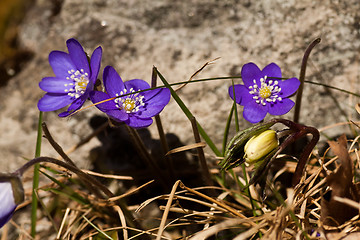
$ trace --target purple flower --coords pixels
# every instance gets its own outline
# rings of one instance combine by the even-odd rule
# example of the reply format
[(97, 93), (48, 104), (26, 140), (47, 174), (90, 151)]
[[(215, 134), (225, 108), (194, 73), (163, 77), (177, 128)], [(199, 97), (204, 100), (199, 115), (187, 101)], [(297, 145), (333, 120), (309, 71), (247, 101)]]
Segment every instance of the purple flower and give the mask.
[(79, 42), (74, 39), (70, 39), (66, 42), (69, 53), (58, 51), (52, 51), (49, 55), (49, 62), (56, 77), (47, 77), (43, 78), (39, 85), (41, 89), (47, 92), (38, 102), (38, 109), (41, 111), (52, 111), (57, 110), (71, 104), (67, 110), (59, 114), (60, 117), (65, 117), (69, 115), (80, 108), (88, 98), (91, 91), (92, 91), (99, 72), (102, 54), (102, 48), (100, 47), (96, 48), (91, 56), (90, 65), (87, 56)]
[(15, 177), (11, 177), (11, 178), (6, 177), (6, 179), (1, 179), (0, 182), (0, 203), (1, 201), (0, 208), (0, 228), (8, 222), (11, 218), (18, 204), (20, 204), (24, 199), (24, 192), (20, 178)]
[(282, 76), (280, 67), (274, 63), (268, 64), (262, 71), (253, 63), (247, 63), (242, 68), (241, 74), (244, 85), (236, 85), (229, 87), (229, 95), (233, 100), (235, 91), (235, 101), (244, 107), (243, 116), (246, 120), (252, 123), (257, 123), (264, 119), (267, 113), (274, 115), (282, 115), (288, 113), (295, 103), (291, 100), (287, 98), (296, 92), (301, 82), (296, 78), (291, 78), (283, 81), (279, 79)]
[(110, 117), (116, 121), (123, 122), (129, 126), (135, 128), (149, 127), (153, 122), (152, 117), (160, 113), (162, 110), (168, 103), (170, 99), (170, 92), (168, 88), (155, 89), (137, 93), (133, 93), (142, 90), (149, 89), (150, 87), (148, 83), (143, 80), (135, 79), (124, 82), (122, 80), (113, 67), (109, 66), (104, 68), (103, 79), (106, 92), (94, 91), (90, 94), (90, 98), (94, 104), (111, 98), (116, 98), (96, 105), (96, 107), (105, 113)]

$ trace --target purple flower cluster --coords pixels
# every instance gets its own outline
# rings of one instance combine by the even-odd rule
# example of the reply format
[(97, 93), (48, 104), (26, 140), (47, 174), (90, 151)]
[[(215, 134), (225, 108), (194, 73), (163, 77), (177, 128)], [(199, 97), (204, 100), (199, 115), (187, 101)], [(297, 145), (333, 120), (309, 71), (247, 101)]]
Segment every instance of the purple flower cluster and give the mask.
[[(116, 121), (123, 122), (129, 126), (135, 128), (147, 127), (153, 123), (152, 117), (160, 113), (170, 100), (170, 92), (167, 88), (151, 89), (149, 84), (142, 80), (138, 79), (123, 82), (118, 73), (110, 66), (105, 67), (103, 74), (104, 87), (106, 92), (94, 91), (94, 86), (99, 73), (102, 54), (101, 46), (95, 49), (89, 61), (83, 47), (74, 39), (67, 40), (68, 53), (54, 50), (49, 56), (49, 62), (56, 77), (45, 77), (39, 84), (40, 88), (47, 92), (38, 102), (39, 111), (54, 111), (70, 105), (66, 111), (59, 114), (60, 117), (66, 117), (80, 109), (87, 99), (91, 99), (95, 106)], [(267, 113), (274, 115), (282, 115), (290, 111), (295, 102), (287, 98), (296, 92), (300, 84), (298, 78), (293, 78), (283, 81), (280, 67), (273, 62), (261, 70), (253, 63), (248, 63), (243, 66), (241, 74), (244, 85), (234, 85), (229, 88), (229, 96), (244, 107), (243, 115), (246, 120), (252, 123), (256, 123), (264, 119)]]
[[(124, 83), (114, 68), (107, 66), (104, 70), (103, 77), (106, 93), (98, 91), (94, 91), (94, 86), (97, 79), (100, 68), (102, 53), (101, 47), (96, 48), (93, 53), (89, 62), (86, 54), (83, 48), (77, 40), (73, 39), (67, 40), (68, 53), (59, 51), (52, 51), (49, 56), (49, 62), (56, 77), (47, 77), (43, 78), (39, 85), (41, 89), (47, 92), (38, 102), (38, 107), (40, 111), (54, 111), (70, 105), (66, 111), (59, 114), (60, 117), (66, 117), (73, 113), (82, 107), (86, 100), (90, 98), (97, 108), (104, 112), (110, 117), (116, 121), (123, 122), (129, 126), (135, 128), (139, 128), (146, 127), (152, 124), (152, 117), (160, 113), (170, 100), (170, 92), (167, 88), (154, 89), (150, 90), (150, 86), (143, 80), (135, 79), (125, 82)], [(101, 101), (105, 102), (99, 103)]]
[(229, 87), (229, 95), (233, 100), (235, 95), (235, 102), (243, 106), (244, 106), (243, 117), (248, 121), (252, 123), (257, 123), (264, 119), (267, 113), (274, 115), (283, 115), (290, 111), (294, 104), (292, 100), (287, 98), (296, 92), (300, 85), (300, 81), (296, 78), (291, 78), (283, 81), (280, 67), (274, 63), (268, 64), (262, 71), (253, 63), (247, 63), (242, 68), (241, 74), (244, 85), (236, 85)]

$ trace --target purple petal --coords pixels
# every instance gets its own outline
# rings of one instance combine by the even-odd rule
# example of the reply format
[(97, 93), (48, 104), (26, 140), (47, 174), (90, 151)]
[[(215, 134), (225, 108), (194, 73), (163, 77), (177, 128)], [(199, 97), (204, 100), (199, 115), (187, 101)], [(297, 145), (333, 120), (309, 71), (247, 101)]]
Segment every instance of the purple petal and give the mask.
[(286, 97), (290, 96), (295, 93), (298, 89), (300, 85), (300, 81), (296, 78), (292, 78), (282, 81), (281, 82), (280, 80), (278, 84), (281, 89), (281, 97), (285, 98)]
[(130, 88), (133, 88), (134, 90), (135, 91), (149, 89), (150, 87), (150, 86), (146, 81), (139, 79), (134, 79), (124, 82), (125, 86), (127, 90), (130, 90)]
[(67, 110), (68, 111), (63, 112), (58, 115), (60, 117), (66, 117), (68, 116), (77, 110), (81, 108), (84, 103), (86, 99), (85, 99), (81, 97), (78, 98), (74, 101), (72, 103)]
[(243, 66), (241, 72), (241, 76), (245, 86), (248, 88), (248, 87), (254, 85), (253, 80), (259, 80), (262, 76), (263, 78), (262, 72), (258, 67), (257, 65), (251, 62), (244, 65)]
[(91, 57), (90, 64), (91, 68), (91, 72), (90, 79), (91, 80), (94, 82), (95, 82), (98, 76), (99, 70), (100, 70), (102, 54), (102, 49), (103, 48), (99, 47), (95, 49)]
[(0, 200), (1, 204), (0, 209), (0, 228), (9, 221), (13, 214), (15, 210), (17, 205), (16, 205), (13, 193), (11, 182), (0, 182)]
[(248, 121), (252, 123), (257, 123), (264, 119), (267, 113), (268, 109), (267, 103), (265, 107), (261, 104), (259, 104), (254, 101), (250, 101), (249, 103), (244, 106), (243, 115), (244, 118)]
[(38, 104), (38, 108), (40, 111), (44, 111), (44, 112), (57, 110), (62, 108), (72, 103), (73, 99), (69, 96), (66, 94), (57, 94), (47, 93), (39, 100)]
[[(99, 91), (94, 91), (90, 93), (90, 97), (91, 101), (95, 104), (97, 103), (108, 99), (111, 98), (109, 95), (103, 92)], [(111, 100), (95, 105), (98, 109), (102, 111), (112, 110), (116, 110), (119, 108), (117, 108), (115, 103), (114, 100)]]
[(271, 115), (283, 115), (290, 111), (291, 109), (295, 104), (292, 100), (285, 98), (281, 100), (283, 101), (277, 101), (273, 104), (270, 104), (268, 111)]
[(128, 120), (129, 118), (129, 113), (128, 115), (125, 111), (117, 109), (118, 110), (108, 110), (104, 111), (108, 116), (120, 122), (123, 122)]
[(43, 80), (39, 83), (39, 87), (44, 91), (51, 93), (58, 93), (67, 94), (65, 91), (65, 89), (69, 89), (70, 88), (69, 86), (65, 87), (65, 84), (68, 84), (74, 82), (63, 78), (53, 77), (46, 77), (42, 79)]
[(262, 75), (268, 77), (268, 81), (270, 79), (277, 78), (281, 78), (282, 76), (281, 70), (279, 66), (278, 65), (274, 63), (269, 63), (262, 71)]
[[(145, 107), (141, 107), (138, 112), (133, 115), (135, 115), (141, 118), (150, 118), (160, 113), (170, 100), (170, 90), (166, 88), (162, 88), (159, 92), (150, 99), (145, 99), (145, 103), (146, 103)], [(150, 92), (154, 90), (149, 91)]]
[(89, 62), (88, 61), (87, 56), (83, 49), (83, 48), (80, 43), (76, 40), (72, 38), (72, 39), (67, 40), (67, 42), (66, 42), (70, 57), (78, 70), (83, 69), (86, 73), (90, 74)]
[(67, 77), (71, 74), (68, 73), (69, 70), (74, 69), (75, 71), (76, 67), (67, 53), (59, 51), (52, 51), (49, 55), (49, 62), (53, 70), (54, 74), (58, 77), (66, 78)]
[(111, 97), (115, 97), (117, 95), (115, 94), (120, 94), (120, 92), (124, 90), (125, 86), (121, 78), (114, 68), (110, 66), (106, 66), (103, 72), (103, 79), (106, 91)]
[[(234, 85), (235, 90), (236, 102), (237, 103), (243, 106), (247, 104), (248, 102), (253, 101), (253, 95), (250, 94), (248, 89), (243, 85)], [(234, 93), (233, 88), (231, 85), (229, 88), (229, 94), (232, 99), (233, 99), (233, 95)]]
[(151, 125), (153, 121), (151, 118), (143, 118), (145, 119), (134, 117), (136, 116), (129, 116), (129, 119), (124, 123), (133, 128), (142, 128), (147, 127)]

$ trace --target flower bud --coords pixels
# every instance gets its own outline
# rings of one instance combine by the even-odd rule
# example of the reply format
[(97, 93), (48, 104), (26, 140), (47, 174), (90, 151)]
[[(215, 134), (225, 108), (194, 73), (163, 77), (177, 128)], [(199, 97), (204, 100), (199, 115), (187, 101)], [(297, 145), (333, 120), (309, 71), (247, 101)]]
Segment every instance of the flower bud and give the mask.
[(248, 140), (244, 147), (245, 154), (244, 157), (245, 158), (245, 162), (249, 164), (255, 163), (261, 160), (265, 157), (272, 151), (279, 146), (279, 142), (277, 138), (276, 132), (273, 130), (267, 130), (255, 136), (254, 136)]
[(24, 192), (20, 177), (3, 175), (1, 173), (0, 178), (0, 203), (1, 201), (0, 208), (0, 228), (6, 223), (9, 221), (13, 214), (18, 204), (20, 204), (24, 199)]
[(260, 123), (253, 126), (247, 129), (245, 129), (237, 133), (231, 140), (227, 145), (225, 151), (224, 155), (224, 159), (220, 162), (220, 165), (224, 171), (235, 167), (241, 164), (245, 161), (244, 156), (245, 155), (244, 148), (245, 144), (248, 142), (251, 137), (256, 136), (265, 131), (269, 129), (276, 122), (266, 122), (264, 123)]

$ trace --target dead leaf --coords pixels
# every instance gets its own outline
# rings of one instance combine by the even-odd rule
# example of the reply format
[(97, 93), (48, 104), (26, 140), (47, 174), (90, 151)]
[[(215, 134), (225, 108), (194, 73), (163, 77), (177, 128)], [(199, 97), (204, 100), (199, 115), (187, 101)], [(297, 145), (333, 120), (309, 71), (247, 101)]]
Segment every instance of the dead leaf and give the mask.
[(330, 148), (336, 156), (338, 156), (340, 163), (340, 165), (337, 170), (333, 173), (326, 177), (327, 184), (330, 188), (328, 192), (323, 195), (321, 203), (321, 220), (324, 225), (337, 226), (342, 224), (357, 214), (358, 214), (358, 210), (351, 207), (334, 199), (335, 197), (348, 198), (355, 201), (358, 201), (359, 195), (353, 183), (353, 163), (348, 152), (347, 147), (347, 140), (345, 135), (342, 135), (337, 142), (333, 141), (329, 141)]

